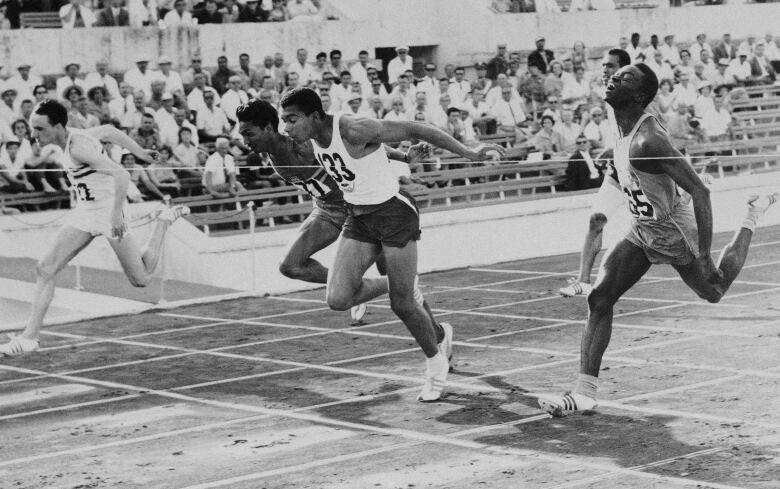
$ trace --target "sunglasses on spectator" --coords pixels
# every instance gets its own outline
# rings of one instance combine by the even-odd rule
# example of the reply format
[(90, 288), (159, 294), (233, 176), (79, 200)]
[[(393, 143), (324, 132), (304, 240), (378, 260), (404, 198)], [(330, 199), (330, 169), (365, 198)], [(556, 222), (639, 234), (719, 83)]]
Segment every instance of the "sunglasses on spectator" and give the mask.
[(582, 141), (578, 141), (575, 143), (579, 145), (583, 144), (587, 144), (589, 142), (586, 140), (580, 140)]
[(558, 100), (556, 99), (552, 99), (547, 101), (552, 104), (557, 103), (558, 103)]

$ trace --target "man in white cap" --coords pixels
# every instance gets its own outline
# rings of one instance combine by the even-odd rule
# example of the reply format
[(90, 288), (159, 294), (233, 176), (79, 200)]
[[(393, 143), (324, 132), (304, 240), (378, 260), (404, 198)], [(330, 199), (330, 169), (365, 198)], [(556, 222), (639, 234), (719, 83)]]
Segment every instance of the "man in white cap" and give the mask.
[(669, 63), (672, 68), (676, 67), (681, 61), (679, 51), (674, 42), (674, 34), (668, 34), (664, 36), (664, 44), (660, 46), (659, 50), (663, 53), (663, 57), (665, 61)]
[(96, 63), (96, 71), (86, 75), (85, 80), (86, 89), (87, 91), (96, 86), (103, 86), (109, 94), (112, 100), (121, 97), (117, 81), (108, 73), (108, 69), (109, 65), (107, 60), (98, 60)]
[(65, 65), (65, 74), (66, 75), (56, 80), (56, 96), (61, 99), (66, 88), (75, 85), (80, 87), (86, 92), (86, 86), (84, 80), (79, 77), (80, 64), (72, 62)]
[(25, 99), (34, 99), (33, 92), (35, 86), (42, 84), (42, 79), (39, 75), (30, 75), (31, 66), (29, 63), (23, 62), (18, 66), (18, 74), (11, 77), (5, 82), (5, 88), (12, 88), (16, 89), (18, 94), (17, 101), (19, 103)]
[(749, 48), (742, 46), (737, 50), (737, 57), (733, 60), (730, 63), (726, 70), (724, 75), (727, 80), (733, 79), (735, 84), (743, 83), (751, 76), (751, 68), (750, 64), (747, 60), (750, 54)]
[(162, 144), (174, 148), (178, 143), (178, 135), (179, 127), (174, 117), (173, 98), (172, 94), (166, 91), (162, 96), (162, 102), (161, 106), (154, 114), (154, 118), (159, 130), (159, 134)]
[(411, 56), (409, 56), (409, 46), (405, 45), (401, 45), (395, 48), (397, 56), (390, 61), (387, 68), (388, 82), (394, 87), (398, 82), (398, 78), (405, 72), (413, 69), (413, 60)]
[(158, 63), (159, 71), (157, 77), (165, 82), (165, 90), (172, 94), (181, 93), (179, 94), (184, 94), (184, 88), (181, 76), (178, 72), (172, 70), (172, 60), (167, 56), (164, 55), (159, 58)]
[(246, 92), (241, 89), (241, 77), (237, 75), (233, 75), (228, 78), (227, 90), (222, 96), (221, 103), (221, 107), (231, 125), (235, 124), (237, 122), (236, 111), (238, 107), (248, 102), (248, 96)]
[(148, 101), (151, 96), (151, 83), (157, 75), (153, 70), (148, 70), (149, 59), (146, 55), (141, 55), (135, 60), (136, 67), (127, 71), (124, 76), (124, 80), (132, 86), (135, 91), (143, 91)]
[(716, 69), (712, 76), (711, 80), (713, 84), (713, 86), (717, 88), (718, 86), (723, 85), (735, 84), (737, 81), (729, 81), (726, 79), (725, 72), (730, 62), (728, 58), (720, 58), (715, 67)]

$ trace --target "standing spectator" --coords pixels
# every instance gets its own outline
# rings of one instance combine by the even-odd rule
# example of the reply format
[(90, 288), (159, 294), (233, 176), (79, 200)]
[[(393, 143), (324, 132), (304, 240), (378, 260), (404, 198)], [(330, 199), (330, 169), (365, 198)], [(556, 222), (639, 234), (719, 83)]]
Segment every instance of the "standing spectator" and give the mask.
[(398, 85), (400, 76), (408, 70), (413, 70), (413, 61), (409, 53), (409, 47), (406, 45), (400, 45), (395, 48), (397, 55), (395, 58), (391, 59), (387, 66), (388, 83), (392, 86)]
[(155, 150), (161, 147), (162, 145), (159, 133), (155, 126), (155, 122), (154, 115), (150, 113), (143, 113), (140, 126), (132, 130), (129, 135), (137, 143), (143, 148), (149, 150)]
[(228, 60), (226, 56), (223, 55), (218, 57), (217, 62), (217, 69), (212, 78), (212, 86), (221, 97), (227, 90), (227, 85), (229, 78), (236, 75), (236, 73), (228, 67)]
[(128, 26), (130, 21), (128, 11), (122, 7), (123, 3), (123, 0), (110, 0), (109, 6), (100, 10), (97, 15), (96, 26)]
[(247, 0), (245, 5), (241, 10), (239, 17), (238, 22), (265, 22), (267, 19), (267, 12), (261, 8), (261, 6), (258, 0)]
[(124, 130), (128, 130), (132, 128), (129, 117), (132, 112), (136, 110), (133, 101), (133, 91), (131, 85), (124, 81), (119, 84), (119, 95), (108, 103), (112, 121)]
[(754, 46), (754, 54), (749, 62), (751, 71), (749, 80), (753, 84), (766, 84), (774, 82), (776, 75), (775, 71), (768, 59), (764, 56), (766, 45), (764, 40), (758, 40)]
[(162, 55), (158, 61), (158, 66), (159, 70), (157, 74), (158, 79), (164, 81), (164, 90), (172, 94), (184, 94), (184, 88), (182, 79), (179, 73), (171, 69), (172, 65), (172, 61), (168, 56)]
[(707, 51), (711, 59), (713, 55), (712, 47), (706, 41), (706, 34), (701, 33), (696, 36), (696, 41), (691, 45), (689, 49), (690, 53), (694, 56), (693, 63), (697, 62), (702, 61), (701, 54), (702, 51)]
[(78, 86), (85, 90), (86, 84), (79, 76), (80, 65), (77, 63), (70, 63), (65, 66), (65, 76), (57, 79), (55, 91), (56, 91), (56, 96), (64, 98), (64, 91), (71, 86)]
[(592, 147), (599, 149), (610, 148), (614, 148), (614, 137), (608, 121), (604, 116), (603, 108), (597, 106), (590, 109), (590, 119), (583, 129), (583, 134), (585, 138), (589, 140)]
[(189, 26), (193, 24), (193, 18), (191, 12), (187, 8), (187, 4), (186, 0), (176, 0), (173, 5), (174, 8), (165, 14), (163, 20), (167, 28), (176, 28), (180, 26)]
[(88, 91), (97, 86), (103, 87), (107, 93), (106, 99), (111, 98), (111, 99), (118, 98), (120, 95), (119, 88), (117, 82), (108, 72), (108, 62), (105, 60), (100, 60), (96, 62), (96, 71), (91, 73), (87, 74), (84, 80), (85, 89)]
[(713, 58), (719, 60), (724, 58), (730, 61), (737, 57), (737, 47), (731, 44), (731, 37), (729, 33), (725, 33), (722, 37), (721, 41), (719, 41), (713, 50)]
[(148, 57), (141, 55), (136, 60), (136, 67), (127, 71), (124, 76), (124, 80), (132, 86), (134, 91), (142, 91), (148, 100), (151, 96), (151, 82), (157, 78), (156, 72), (148, 69), (149, 60)]
[(268, 11), (267, 18), (268, 21), (277, 22), (281, 22), (286, 21), (290, 19), (290, 15), (284, 0), (272, 0), (272, 8)]
[(323, 75), (330, 70), (329, 66), (327, 64), (327, 54), (324, 52), (319, 52), (315, 58), (315, 65), (311, 69), (311, 75), (313, 80), (319, 81), (323, 79)]
[(600, 187), (603, 179), (602, 173), (596, 165), (589, 152), (589, 141), (584, 135), (580, 135), (576, 140), (576, 148), (571, 155), (568, 161), (566, 172), (566, 180), (565, 187), (567, 191), (574, 191)]
[(128, 0), (128, 10), (130, 23), (129, 25), (133, 27), (139, 27), (157, 25), (158, 19), (158, 10), (156, 0)]
[(107, 102), (108, 94), (107, 90), (102, 86), (98, 85), (91, 88), (87, 93), (87, 97), (88, 101), (87, 106), (87, 110), (89, 113), (97, 118), (100, 124), (107, 124), (111, 122), (111, 112)]
[(527, 62), (529, 66), (532, 64), (538, 66), (542, 74), (547, 74), (549, 64), (554, 58), (554, 53), (550, 50), (545, 49), (545, 38), (542, 36), (537, 36), (535, 40), (536, 50), (529, 54)]
[(204, 167), (202, 182), (205, 191), (214, 198), (224, 198), (237, 195), (238, 192), (244, 191), (243, 186), (236, 180), (236, 171), (234, 159), (229, 153), (229, 142), (227, 138), (221, 137), (216, 140), (216, 151), (208, 158)]
[(506, 56), (507, 46), (504, 42), (497, 45), (497, 55), (487, 62), (487, 78), (493, 80), (497, 79), (498, 74), (506, 74), (508, 69), (508, 62)]
[(83, 6), (83, 0), (69, 0), (69, 3), (66, 4), (59, 9), (59, 17), (62, 23), (62, 28), (67, 29), (91, 27), (96, 23), (97, 19), (94, 13), (87, 7)]
[(316, 16), (319, 12), (316, 6), (309, 0), (289, 0), (287, 3), (287, 8), (289, 13), (290, 19), (300, 20), (304, 18)]
[(224, 0), (223, 5), (219, 10), (222, 16), (222, 23), (237, 23), (240, 15), (240, 7), (237, 5), (236, 0)]
[(198, 24), (219, 24), (223, 23), (223, 16), (218, 10), (218, 6), (216, 0), (206, 0), (202, 9), (197, 10), (193, 13), (193, 17), (197, 20)]
[(230, 130), (229, 123), (223, 111), (219, 108), (215, 106), (215, 91), (212, 89), (208, 89), (203, 93), (204, 105), (197, 113), (197, 122), (198, 136), (201, 142), (207, 143), (216, 141), (218, 137), (229, 134)]
[(221, 107), (224, 112), (227, 119), (231, 125), (235, 124), (237, 122), (236, 111), (238, 107), (248, 102), (248, 97), (245, 91), (241, 89), (241, 78), (237, 75), (232, 75), (228, 81), (228, 89), (223, 95), (221, 101)]
[[(0, 3), (0, 30), (20, 29), (20, 13), (22, 6), (22, 0), (11, 0), (9, 1)], [(2, 187), (2, 177), (0, 177), (0, 187)], [(4, 212), (4, 208), (0, 208), (0, 214)]]
[(664, 38), (664, 44), (659, 48), (663, 55), (663, 59), (670, 64), (671, 67), (674, 68), (681, 62), (679, 51), (674, 43), (674, 34), (667, 34)]

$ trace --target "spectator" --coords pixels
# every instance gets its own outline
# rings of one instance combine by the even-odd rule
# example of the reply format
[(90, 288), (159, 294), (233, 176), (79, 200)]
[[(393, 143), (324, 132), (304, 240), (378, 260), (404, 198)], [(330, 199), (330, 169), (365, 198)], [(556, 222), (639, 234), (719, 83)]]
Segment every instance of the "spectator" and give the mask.
[(247, 0), (245, 5), (240, 11), (238, 22), (265, 22), (267, 19), (267, 12), (261, 8), (261, 6), (258, 0)]
[(732, 115), (727, 109), (724, 104), (724, 98), (717, 94), (713, 99), (713, 110), (707, 113), (702, 116), (702, 128), (708, 137), (710, 142), (726, 141), (732, 139), (733, 121)]
[(4, 145), (0, 149), (0, 190), (7, 192), (31, 192), (35, 190), (34, 186), (26, 179), (22, 170), (24, 163), (18, 156), (18, 152), (20, 145), (19, 141), (15, 136), (11, 136), (6, 140)]
[(578, 137), (582, 132), (583, 128), (580, 124), (574, 121), (574, 112), (571, 107), (566, 107), (561, 112), (561, 123), (556, 125), (556, 130), (561, 134), (561, 150), (566, 153), (570, 153), (574, 151), (576, 147), (576, 141)]
[(561, 62), (556, 59), (549, 64), (550, 71), (547, 75), (545, 81), (545, 91), (548, 96), (552, 95), (559, 96), (561, 95), (566, 78), (564, 78), (563, 66)]
[(683, 105), (690, 108), (695, 104), (698, 94), (695, 86), (691, 83), (687, 71), (678, 71), (677, 74), (678, 83), (675, 88), (675, 105)]
[(28, 180), (33, 186), (35, 191), (42, 191), (48, 193), (55, 193), (65, 191), (69, 188), (61, 162), (63, 150), (58, 146), (54, 144), (49, 144), (41, 148), (39, 144), (33, 142), (32, 147), (32, 155), (27, 161), (25, 165), (25, 169), (39, 171), (25, 172), (28, 176)]
[(187, 8), (187, 4), (186, 0), (175, 0), (173, 6), (174, 8), (165, 14), (163, 20), (167, 28), (176, 28), (180, 26), (189, 26), (193, 24), (193, 18), (191, 13)]
[(711, 58), (711, 53), (703, 49), (700, 53), (701, 60), (700, 63), (703, 67), (703, 72), (702, 74), (704, 79), (711, 81), (715, 75), (717, 71), (717, 66)]
[(535, 121), (537, 112), (544, 105), (546, 98), (545, 85), (544, 87), (545, 78), (540, 69), (535, 63), (528, 65), (528, 72), (520, 77), (518, 81), (518, 92), (530, 106), (530, 110)]
[(646, 47), (644, 52), (646, 59), (654, 59), (654, 54), (660, 51), (659, 40), (657, 35), (653, 34), (651, 37), (650, 45)]
[(343, 72), (347, 70), (347, 66), (343, 63), (342, 58), (342, 53), (339, 49), (334, 49), (329, 53), (330, 60), (330, 64), (329, 71), (334, 74), (338, 74)]
[(663, 59), (670, 64), (671, 67), (674, 68), (681, 62), (680, 54), (677, 48), (674, 43), (674, 34), (667, 34), (664, 38), (664, 43), (659, 49), (663, 54)]
[(472, 127), (468, 129), (461, 118), (461, 111), (456, 107), (449, 107), (446, 112), (446, 122), (443, 128), (444, 131), (458, 141), (468, 146), (472, 146), (478, 144)]
[[(20, 145), (15, 158), (18, 160), (19, 168), (26, 166), (33, 157), (33, 152), (30, 127), (28, 123), (22, 119), (18, 119), (12, 123), (10, 127), (14, 138), (19, 141)], [(29, 180), (29, 176), (25, 173), (25, 179)]]
[[(502, 89), (506, 87), (512, 88), (506, 75), (500, 73), (492, 88), (486, 93), (485, 98), (486, 103), (491, 107), (502, 98)], [(519, 93), (513, 89), (512, 92), (512, 98), (519, 98)]]
[[(323, 111), (327, 114), (331, 114), (332, 115), (331, 101), (331, 97), (327, 94), (323, 94), (321, 97), (323, 107)], [(267, 101), (269, 100), (264, 100), (261, 96), (261, 100)]]
[(419, 112), (426, 114), (425, 120), (429, 122), (428, 113), (428, 98), (425, 92), (415, 92), (415, 103), (411, 108), (406, 106), (402, 98), (398, 97), (392, 98), (393, 101), (397, 100), (401, 100), (403, 110), (406, 114), (407, 118), (406, 120), (414, 120), (414, 115)]
[(752, 71), (752, 65), (747, 61), (749, 54), (749, 49), (740, 47), (737, 53), (737, 57), (731, 61), (729, 66), (725, 71), (724, 75), (727, 81), (734, 80), (734, 84), (743, 84), (750, 78)]
[(497, 80), (498, 74), (506, 74), (508, 69), (508, 62), (506, 56), (507, 47), (505, 43), (499, 43), (497, 47), (497, 55), (487, 62), (487, 70), (486, 77), (492, 80)]
[(164, 82), (164, 90), (172, 94), (184, 94), (184, 88), (182, 79), (179, 73), (171, 69), (172, 65), (171, 59), (167, 56), (164, 55), (159, 58), (158, 63), (159, 72), (157, 72), (157, 77)]
[(182, 81), (186, 88), (189, 88), (194, 82), (195, 74), (201, 74), (205, 77), (204, 84), (210, 86), (211, 86), (211, 72), (202, 69), (202, 59), (200, 55), (195, 55), (192, 59), (191, 65), (182, 75)]
[(723, 85), (733, 85), (737, 82), (733, 80), (727, 80), (725, 72), (729, 65), (729, 60), (726, 58), (721, 58), (716, 65), (716, 69), (712, 76), (711, 81), (715, 87)]
[(123, 8), (123, 0), (109, 0), (109, 6), (100, 10), (97, 15), (96, 26), (128, 26), (130, 21), (128, 11)]
[(701, 58), (701, 52), (706, 50), (711, 60), (713, 53), (711, 46), (706, 41), (706, 34), (701, 33), (696, 36), (696, 41), (690, 46), (689, 50), (695, 57), (693, 60), (694, 64), (696, 62), (703, 61), (703, 58)]
[(392, 86), (396, 86), (399, 82), (399, 77), (408, 70), (413, 70), (413, 61), (409, 53), (409, 47), (406, 45), (400, 45), (395, 48), (397, 55), (395, 58), (391, 59), (387, 66), (388, 83)]
[(460, 105), (466, 102), (471, 92), (471, 84), (465, 78), (465, 69), (462, 67), (458, 67), (454, 69), (454, 78), (449, 79), (451, 85), (450, 92), (453, 100), (456, 105)]
[(496, 131), (492, 126), (495, 122), (495, 117), (484, 100), (483, 93), (478, 90), (473, 92), (471, 96), (462, 109), (467, 111), (469, 119), (473, 121), (474, 126), (480, 134), (489, 134)]
[(161, 106), (154, 114), (154, 119), (159, 133), (161, 144), (173, 147), (178, 143), (178, 135), (179, 127), (174, 118), (173, 95), (166, 91), (162, 97), (162, 102)]
[(203, 152), (198, 148), (197, 144), (192, 141), (192, 137), (195, 135), (189, 127), (182, 126), (178, 131), (179, 143), (173, 150), (173, 154), (183, 170), (183, 175), (190, 176), (200, 175), (199, 153)]
[(369, 63), (369, 53), (365, 50), (361, 50), (358, 54), (358, 62), (352, 64), (352, 65), (349, 69), (353, 80), (358, 82), (367, 87), (370, 83), (367, 70), (372, 67)]
[(65, 66), (65, 76), (57, 79), (56, 84), (56, 96), (64, 98), (64, 93), (65, 89), (71, 86), (78, 86), (85, 90), (86, 84), (79, 76), (80, 65), (77, 63), (70, 63)]
[(229, 153), (229, 140), (221, 136), (215, 141), (216, 151), (208, 158), (204, 167), (204, 171), (202, 181), (203, 186), (206, 192), (215, 198), (224, 198), (237, 195), (237, 193), (244, 191), (243, 186), (236, 180), (236, 171), (234, 159)]
[(773, 62), (780, 60), (780, 50), (771, 33), (767, 33), (765, 36), (765, 42), (766, 46), (764, 54), (767, 60), (774, 64)]
[(373, 119), (381, 120), (385, 117), (385, 112), (383, 100), (377, 95), (372, 94), (368, 98), (369, 108), (367, 112), (369, 117)]
[(85, 95), (81, 94), (77, 98), (75, 103), (71, 107), (68, 114), (68, 122), (67, 126), (77, 129), (86, 129), (99, 126), (100, 122), (95, 116), (89, 113), (88, 108), (88, 101)]
[(151, 85), (153, 80), (157, 78), (156, 72), (147, 69), (149, 61), (148, 57), (142, 55), (136, 58), (136, 67), (127, 71), (124, 76), (124, 80), (133, 87), (134, 92), (141, 91), (144, 93), (148, 100), (151, 96)]
[(668, 63), (663, 60), (663, 55), (660, 50), (656, 50), (653, 54), (653, 58), (645, 63), (652, 69), (658, 79), (658, 80), (669, 79), (673, 79), (674, 75), (672, 70)]
[(63, 97), (65, 105), (70, 109), (75, 110), (75, 105), (77, 104), (78, 100), (84, 93), (81, 87), (74, 85), (66, 89)]
[(430, 104), (428, 113), (426, 114), (428, 122), (435, 125), (441, 129), (446, 130), (447, 122), (447, 112), (451, 106), (451, 98), (448, 94), (444, 94), (439, 97), (439, 104)]
[(721, 40), (718, 43), (713, 50), (713, 58), (719, 60), (724, 58), (729, 61), (737, 57), (737, 47), (731, 44), (731, 37), (729, 33), (724, 33)]
[(268, 13), (267, 18), (268, 21), (276, 22), (280, 22), (290, 20), (290, 15), (284, 0), (272, 0), (272, 7)]
[(223, 16), (218, 10), (217, 0), (206, 0), (202, 9), (197, 10), (193, 13), (193, 17), (197, 20), (198, 24), (219, 24), (223, 23)]
[(471, 82), (471, 87), (472, 93), (475, 89), (481, 91), (485, 94), (492, 88), (493, 84), (491, 80), (486, 77), (487, 67), (484, 63), (480, 63), (475, 65), (476, 75), (476, 79)]
[(694, 128), (690, 126), (691, 115), (687, 107), (682, 104), (678, 104), (675, 111), (670, 112), (666, 119), (666, 127), (676, 147), (679, 147), (694, 138), (695, 133)]
[(574, 76), (565, 80), (561, 96), (564, 104), (572, 105), (576, 110), (579, 106), (587, 103), (591, 95), (590, 84), (585, 78), (585, 72), (584, 67), (580, 65), (574, 68)]
[(236, 0), (224, 0), (223, 6), (219, 10), (222, 16), (222, 23), (237, 23), (240, 15), (240, 7), (237, 5)]
[(689, 78), (695, 76), (695, 71), (692, 59), (691, 53), (686, 49), (680, 50), (680, 62), (675, 68), (675, 72), (683, 72), (687, 73)]
[(19, 119), (25, 121), (29, 126), (31, 123), (31, 117), (33, 110), (35, 107), (33, 100), (29, 99), (24, 99), (20, 105), (19, 114), (20, 112)]
[(17, 98), (18, 103), (20, 104), (22, 100), (33, 98), (33, 90), (36, 85), (42, 84), (42, 79), (39, 75), (30, 75), (31, 65), (25, 62), (24, 62), (17, 67), (18, 73), (5, 81), (4, 89), (12, 88), (16, 90), (18, 95)]
[(130, 137), (143, 148), (149, 150), (156, 150), (162, 146), (159, 133), (155, 126), (155, 122), (154, 115), (150, 113), (143, 113), (141, 120), (141, 125), (130, 132)]
[(248, 97), (245, 91), (241, 89), (241, 78), (237, 75), (232, 75), (228, 81), (228, 90), (223, 94), (221, 102), (221, 107), (224, 112), (227, 119), (231, 125), (235, 124), (237, 122), (236, 111), (239, 106), (248, 102)]
[(409, 78), (405, 75), (403, 75), (398, 78), (398, 83), (388, 96), (391, 100), (397, 97), (403, 99), (405, 109), (408, 110), (412, 109), (416, 105), (415, 96), (412, 92)]
[(383, 83), (376, 77), (370, 81), (370, 85), (371, 89), (370, 94), (379, 98), (383, 104), (383, 106), (387, 105), (389, 95)]
[(315, 58), (315, 65), (311, 69), (311, 78), (314, 80), (322, 80), (324, 73), (329, 71), (330, 69), (327, 63), (327, 54), (324, 52), (319, 52)]
[(545, 38), (542, 36), (537, 36), (535, 40), (536, 48), (528, 57), (527, 63), (529, 66), (533, 64), (539, 67), (542, 74), (547, 74), (549, 64), (554, 58), (554, 54), (552, 51), (545, 49)]
[(712, 96), (712, 84), (708, 80), (699, 85), (698, 90), (699, 94), (693, 109), (693, 112), (696, 117), (702, 118), (709, 112), (715, 111)]
[(586, 48), (584, 42), (579, 40), (574, 43), (570, 56), (570, 57), (575, 67), (582, 66), (587, 72), (588, 64), (588, 58)]
[(590, 109), (590, 119), (583, 129), (583, 136), (590, 141), (590, 146), (599, 149), (610, 148), (614, 148), (614, 137), (608, 121), (604, 116), (604, 112), (602, 108), (597, 106)]
[(33, 90), (33, 100), (34, 106), (41, 102), (48, 98), (49, 94), (48, 88), (45, 85), (41, 84), (35, 86)]
[(359, 117), (364, 117), (371, 118), (362, 109), (362, 105), (363, 99), (359, 93), (351, 92), (346, 101), (346, 106), (343, 110), (346, 114), (353, 115)]
[(181, 192), (181, 185), (175, 171), (170, 167), (173, 166), (172, 158), (173, 154), (171, 149), (168, 145), (164, 145), (159, 148), (159, 158), (147, 168), (149, 179), (160, 192), (173, 197), (179, 196)]
[(123, 129), (127, 130), (131, 129), (129, 116), (135, 109), (133, 101), (133, 94), (132, 87), (125, 81), (119, 84), (119, 97), (112, 99), (108, 104), (112, 121)]
[(333, 85), (331, 88), (330, 93), (333, 105), (335, 111), (343, 110), (347, 110), (347, 101), (350, 96), (351, 86), (351, 76), (350, 72), (345, 70), (339, 74), (341, 83), (337, 85)]
[(543, 115), (541, 119), (542, 129), (532, 137), (528, 142), (529, 145), (544, 154), (545, 158), (549, 158), (553, 155), (562, 155), (562, 143), (560, 133), (555, 130), (555, 121), (551, 115)]
[(527, 135), (524, 129), (528, 126), (526, 116), (522, 106), (521, 100), (511, 86), (507, 84), (501, 88), (500, 97), (490, 109), (492, 116), (494, 116), (497, 122), (499, 132), (511, 134), (515, 135), (515, 143), (519, 143), (527, 139)]
[(287, 69), (288, 76), (293, 73), (297, 73), (299, 81), (303, 84), (307, 84), (312, 80), (314, 80), (313, 72), (307, 61), (308, 51), (303, 48), (299, 48), (296, 52), (296, 61), (291, 63), (290, 64)]
[(766, 84), (774, 82), (776, 75), (775, 71), (768, 59), (764, 56), (766, 45), (764, 40), (758, 40), (754, 46), (754, 54), (749, 63), (751, 72), (750, 74), (749, 81), (753, 84)]
[(669, 114), (673, 112), (676, 108), (674, 88), (674, 85), (671, 79), (667, 78), (660, 80), (659, 90), (655, 98), (650, 107), (651, 111), (660, 117), (662, 121), (666, 121)]
[(68, 29), (88, 27), (92, 27), (97, 21), (95, 14), (87, 7), (83, 6), (83, 0), (69, 0), (69, 3), (66, 4), (59, 9), (59, 17), (62, 23), (63, 29)]
[[(121, 157), (120, 164), (127, 170), (130, 175), (131, 182), (144, 196), (155, 197), (160, 200), (165, 200), (166, 196), (158, 189), (151, 179), (146, 169), (138, 164), (134, 155), (128, 151), (124, 150)], [(142, 200), (133, 197), (131, 191), (128, 190), (128, 198), (135, 202)]]
[(566, 180), (565, 187), (567, 191), (574, 191), (600, 187), (603, 180), (603, 175), (592, 158), (589, 151), (589, 140), (584, 135), (580, 135), (576, 140), (576, 148), (571, 155), (568, 161), (566, 172)]
[(152, 109), (146, 106), (146, 95), (141, 91), (135, 91), (133, 94), (133, 109), (126, 116), (126, 120), (124, 124), (131, 130), (140, 127), (142, 123), (143, 114), (149, 114), (153, 116), (154, 112)]
[(111, 111), (107, 102), (108, 92), (103, 86), (98, 85), (91, 88), (87, 93), (87, 112), (97, 118), (100, 124), (109, 124), (111, 121)]
[(230, 77), (237, 75), (233, 70), (229, 69), (227, 57), (223, 55), (218, 57), (217, 62), (217, 69), (212, 78), (212, 86), (221, 97), (227, 90), (227, 84)]
[(287, 79), (287, 70), (286, 65), (283, 54), (280, 52), (275, 52), (273, 59), (272, 76), (277, 86), (278, 91), (283, 89)]
[[(186, 128), (190, 129), (191, 135), (191, 140), (196, 146), (199, 144), (199, 140), (197, 132), (197, 127), (190, 122), (187, 118), (187, 112), (183, 109), (178, 109), (174, 108), (172, 112), (173, 114), (174, 121), (177, 127), (177, 135), (181, 128)], [(175, 147), (180, 141), (177, 139), (171, 147)]]
[(165, 93), (165, 82), (161, 79), (154, 79), (151, 84), (151, 95), (147, 102), (147, 106), (153, 110), (151, 111), (158, 111), (162, 106), (162, 98)]
[(158, 19), (158, 12), (156, 0), (128, 0), (128, 10), (130, 23), (129, 25), (133, 27), (139, 27), (157, 25)]
[(749, 56), (753, 53), (756, 40), (755, 36), (751, 34), (752, 35), (748, 35), (746, 40), (741, 43), (738, 49), (743, 49), (747, 50)]
[(637, 62), (637, 58), (639, 54), (643, 51), (640, 46), (640, 34), (635, 32), (631, 36), (630, 43), (623, 49), (629, 54), (632, 63)]
[(436, 77), (436, 65), (433, 63), (425, 63), (425, 76), (418, 80), (415, 86), (417, 91), (423, 91), (429, 96), (429, 104), (433, 104), (438, 100), (439, 94), (437, 89), (438, 87), (438, 80)]
[(197, 122), (198, 136), (201, 142), (207, 143), (216, 141), (218, 137), (228, 134), (230, 131), (229, 123), (223, 111), (219, 108), (215, 106), (215, 93), (213, 89), (208, 89), (203, 93), (204, 105), (197, 113)]
[[(0, 30), (20, 29), (19, 15), (19, 11), (21, 7), (21, 2), (13, 0), (11, 2), (5, 3), (6, 2), (0, 3)], [(0, 176), (0, 191), (3, 187), (3, 180)], [(5, 213), (5, 207), (0, 207), (0, 213)]]
[(88, 91), (97, 86), (103, 87), (106, 91), (106, 100), (120, 97), (119, 87), (117, 82), (108, 72), (108, 62), (105, 60), (98, 60), (95, 65), (97, 71), (87, 74), (84, 80), (84, 88)]
[(315, 5), (309, 0), (289, 0), (287, 3), (287, 8), (290, 19), (300, 20), (313, 17), (318, 15), (319, 11)]

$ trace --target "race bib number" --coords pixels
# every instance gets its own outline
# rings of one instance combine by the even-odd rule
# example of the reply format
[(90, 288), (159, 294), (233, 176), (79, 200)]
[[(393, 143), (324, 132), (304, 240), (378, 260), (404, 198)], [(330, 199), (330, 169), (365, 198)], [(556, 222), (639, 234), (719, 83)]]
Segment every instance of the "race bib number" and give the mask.
[(295, 182), (294, 184), (313, 197), (317, 198), (321, 198), (326, 196), (333, 191), (326, 183), (313, 178), (308, 180)]
[(90, 201), (94, 201), (95, 199), (90, 190), (88, 186), (84, 183), (78, 183), (76, 186), (77, 200), (82, 201), (88, 202)]
[(334, 153), (331, 155), (325, 153), (321, 154), (317, 153), (316, 156), (320, 164), (328, 173), (340, 187), (344, 192), (352, 192), (354, 188), (355, 173), (348, 169), (343, 159), (338, 153)]
[(623, 190), (629, 205), (629, 210), (633, 217), (638, 218), (655, 218), (654, 210), (651, 203), (647, 199), (641, 189), (632, 190), (624, 187)]

